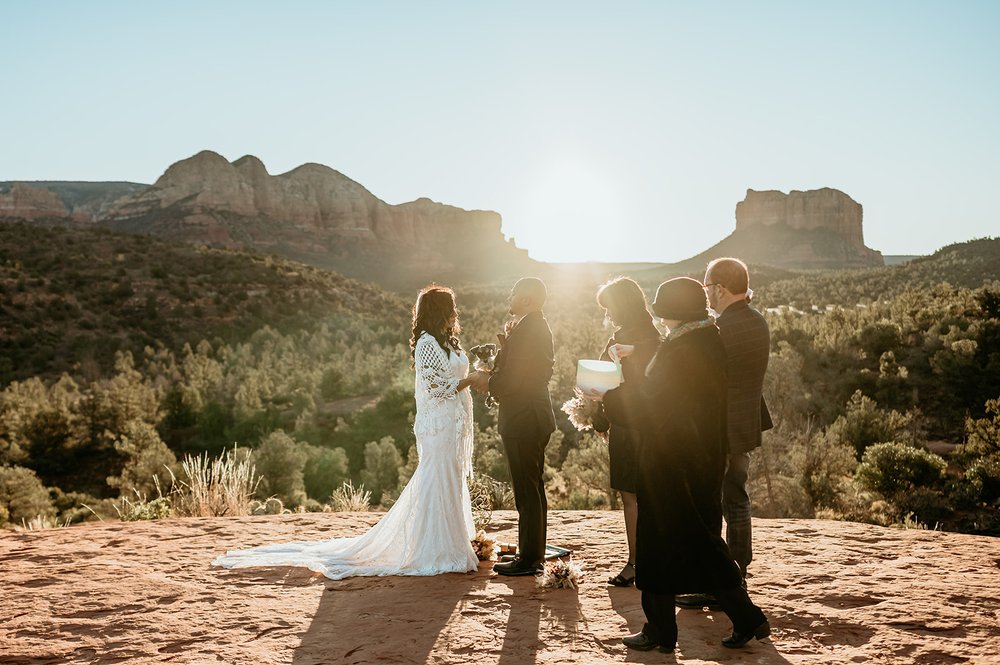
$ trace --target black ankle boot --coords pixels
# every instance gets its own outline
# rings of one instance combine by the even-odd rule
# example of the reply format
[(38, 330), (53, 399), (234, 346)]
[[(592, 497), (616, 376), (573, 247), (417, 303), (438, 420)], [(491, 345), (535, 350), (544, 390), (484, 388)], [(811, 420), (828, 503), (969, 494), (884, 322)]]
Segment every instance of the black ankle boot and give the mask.
[(742, 632), (735, 629), (731, 635), (722, 641), (722, 645), (728, 648), (740, 648), (746, 645), (750, 640), (755, 638), (759, 640), (766, 638), (770, 635), (770, 627), (766, 618), (761, 624), (746, 632)]

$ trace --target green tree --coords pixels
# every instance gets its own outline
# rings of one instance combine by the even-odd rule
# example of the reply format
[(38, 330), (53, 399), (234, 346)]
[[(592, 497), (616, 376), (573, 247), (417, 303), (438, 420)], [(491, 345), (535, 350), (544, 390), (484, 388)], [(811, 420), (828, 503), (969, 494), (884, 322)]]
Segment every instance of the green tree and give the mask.
[(49, 498), (49, 493), (34, 471), (26, 468), (14, 466), (1, 466), (0, 471), (0, 505), (4, 509), (0, 512), (6, 513), (6, 519), (13, 523), (17, 523), (23, 520), (28, 521), (38, 516), (49, 518), (55, 516), (55, 510)]
[(348, 467), (349, 461), (346, 453), (343, 448), (325, 448), (317, 446), (305, 446), (307, 457), (304, 467), (303, 474), (305, 490), (308, 496), (319, 501), (325, 501), (348, 477)]
[(364, 467), (361, 473), (361, 480), (365, 488), (371, 492), (373, 497), (381, 497), (385, 494), (392, 495), (399, 486), (399, 471), (402, 464), (402, 459), (392, 436), (386, 436), (376, 442), (370, 442), (365, 445), (364, 452)]
[(880, 409), (875, 401), (867, 397), (859, 390), (853, 394), (847, 404), (846, 413), (835, 420), (828, 430), (828, 434), (836, 438), (839, 442), (852, 445), (859, 459), (868, 446), (877, 443), (893, 441), (916, 445), (920, 431), (919, 424), (914, 414)]
[(177, 466), (177, 460), (173, 453), (160, 438), (155, 427), (140, 420), (131, 420), (126, 423), (121, 434), (114, 444), (115, 448), (125, 459), (119, 474), (107, 478), (108, 485), (118, 489), (122, 495), (132, 496), (136, 491), (142, 496), (149, 496), (158, 487), (166, 487), (171, 473)]
[(866, 450), (856, 472), (855, 478), (860, 486), (891, 500), (895, 499), (902, 493), (923, 487), (934, 487), (943, 480), (947, 464), (941, 457), (926, 450), (895, 442), (886, 442), (873, 445)]
[(306, 447), (281, 430), (277, 430), (268, 434), (254, 450), (253, 455), (257, 471), (263, 478), (258, 488), (257, 495), (262, 498), (275, 495), (287, 506), (296, 506), (304, 504), (307, 498), (304, 477), (304, 471), (308, 455)]

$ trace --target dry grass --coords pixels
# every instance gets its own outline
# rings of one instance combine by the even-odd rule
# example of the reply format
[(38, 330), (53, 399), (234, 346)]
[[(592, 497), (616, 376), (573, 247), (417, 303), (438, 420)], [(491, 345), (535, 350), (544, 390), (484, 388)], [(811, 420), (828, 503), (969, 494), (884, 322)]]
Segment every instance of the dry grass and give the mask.
[(371, 492), (365, 490), (363, 484), (355, 488), (351, 481), (345, 481), (341, 486), (330, 495), (330, 504), (334, 512), (364, 512), (370, 510)]
[(257, 474), (249, 451), (242, 455), (235, 446), (232, 450), (226, 450), (218, 458), (210, 459), (207, 453), (200, 456), (185, 456), (181, 466), (185, 479), (181, 480), (172, 474), (171, 504), (176, 516), (212, 517), (217, 516), (243, 516), (251, 514), (253, 497), (262, 478)]

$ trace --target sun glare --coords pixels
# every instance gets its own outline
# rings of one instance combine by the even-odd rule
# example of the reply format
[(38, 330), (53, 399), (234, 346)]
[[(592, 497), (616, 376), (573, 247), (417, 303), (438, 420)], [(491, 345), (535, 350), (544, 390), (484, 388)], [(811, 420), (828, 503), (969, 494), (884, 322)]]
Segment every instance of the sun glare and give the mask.
[(521, 231), (516, 235), (519, 246), (530, 248), (533, 257), (541, 260), (559, 262), (575, 262), (608, 259), (623, 247), (624, 205), (621, 194), (613, 175), (592, 161), (577, 159), (563, 159), (550, 162), (533, 178), (521, 218), (517, 221)]

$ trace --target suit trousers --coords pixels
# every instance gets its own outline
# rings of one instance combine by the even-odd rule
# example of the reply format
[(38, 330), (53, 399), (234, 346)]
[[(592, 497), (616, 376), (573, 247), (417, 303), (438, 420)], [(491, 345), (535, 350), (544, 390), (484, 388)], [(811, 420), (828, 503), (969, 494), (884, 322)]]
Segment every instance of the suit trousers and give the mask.
[(509, 467), (516, 508), (518, 513), (518, 556), (527, 564), (536, 564), (543, 561), (544, 557), (547, 529), (547, 500), (543, 482), (545, 448), (550, 438), (550, 433), (534, 437), (502, 437)]
[(722, 506), (726, 524), (726, 540), (732, 556), (745, 578), (749, 564), (752, 560), (752, 541), (751, 502), (746, 487), (749, 473), (750, 457), (749, 453), (737, 453), (729, 455), (722, 487)]

